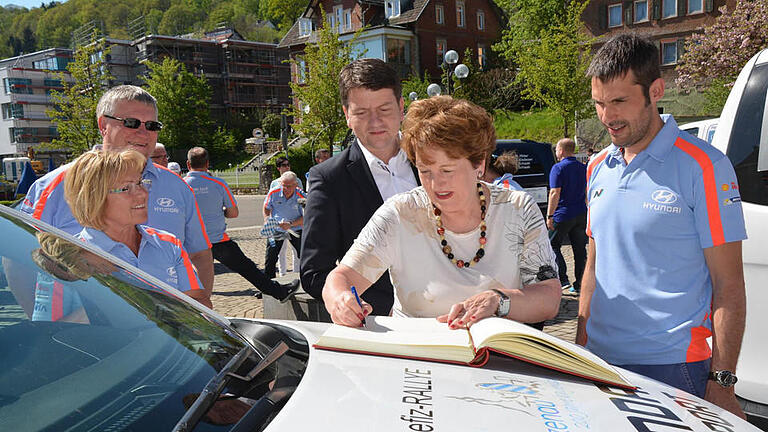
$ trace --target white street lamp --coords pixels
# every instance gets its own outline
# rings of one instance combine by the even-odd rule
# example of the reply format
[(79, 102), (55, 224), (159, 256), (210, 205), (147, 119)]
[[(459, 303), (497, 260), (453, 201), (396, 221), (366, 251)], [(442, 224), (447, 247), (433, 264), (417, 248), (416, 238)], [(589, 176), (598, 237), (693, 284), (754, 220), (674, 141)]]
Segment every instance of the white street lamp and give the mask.
[(431, 83), (427, 88), (427, 93), (430, 97), (437, 96), (441, 95), (442, 91), (439, 85), (435, 83)]
[(416, 101), (418, 98), (418, 93), (414, 91), (413, 91), (409, 93), (408, 97), (410, 101)]

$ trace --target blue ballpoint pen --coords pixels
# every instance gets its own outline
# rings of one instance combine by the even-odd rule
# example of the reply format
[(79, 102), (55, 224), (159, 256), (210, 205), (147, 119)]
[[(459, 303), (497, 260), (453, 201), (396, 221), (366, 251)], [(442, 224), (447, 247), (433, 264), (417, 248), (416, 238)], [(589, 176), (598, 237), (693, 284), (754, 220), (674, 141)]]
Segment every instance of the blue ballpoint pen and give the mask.
[[(364, 310), (361, 300), (359, 296), (355, 287), (353, 286), (350, 287), (350, 288), (355, 297), (356, 300), (359, 306)], [(362, 327), (365, 328), (366, 327), (365, 320), (363, 317), (362, 323)]]

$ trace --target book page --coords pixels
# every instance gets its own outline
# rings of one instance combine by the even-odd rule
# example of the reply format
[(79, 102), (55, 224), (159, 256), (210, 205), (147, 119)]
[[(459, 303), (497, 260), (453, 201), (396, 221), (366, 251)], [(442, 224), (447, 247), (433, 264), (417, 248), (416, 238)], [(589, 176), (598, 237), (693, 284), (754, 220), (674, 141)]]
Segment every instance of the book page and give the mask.
[(402, 318), (375, 316), (369, 316), (366, 320), (366, 328), (352, 328), (333, 324), (318, 340), (316, 346), (321, 347), (405, 356), (469, 362), (475, 357), (467, 331), (463, 329), (453, 330), (444, 323), (439, 323), (435, 318)]
[(525, 358), (560, 369), (591, 377), (626, 383), (625, 379), (610, 365), (599, 357), (581, 346), (566, 342), (556, 337), (534, 329), (524, 324), (502, 318), (487, 318), (471, 326), (471, 333), (477, 348), (487, 347), (510, 353), (513, 356)]

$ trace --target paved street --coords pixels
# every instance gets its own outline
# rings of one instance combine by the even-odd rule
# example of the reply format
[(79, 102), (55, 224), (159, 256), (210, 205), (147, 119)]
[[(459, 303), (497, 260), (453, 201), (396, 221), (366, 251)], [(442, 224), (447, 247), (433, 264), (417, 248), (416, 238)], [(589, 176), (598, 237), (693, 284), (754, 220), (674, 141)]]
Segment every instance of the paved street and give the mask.
[[(215, 262), (215, 276), (214, 291), (212, 299), (215, 310), (225, 316), (256, 318), (263, 317), (263, 301), (253, 297), (252, 285), (239, 275), (230, 271), (220, 263)], [(576, 319), (578, 307), (578, 297), (565, 292), (561, 300), (560, 312), (556, 318), (546, 323), (545, 332), (572, 342), (575, 336)], [(257, 227), (244, 227), (240, 223), (241, 227), (228, 231), (229, 236), (239, 244), (244, 253), (252, 259), (263, 269), (266, 240), (259, 237)], [(237, 196), (241, 213), (253, 214), (255, 208), (260, 215), (260, 207), (263, 197), (251, 196)], [(563, 252), (569, 267), (568, 271), (570, 279), (573, 280), (573, 272), (572, 255), (570, 246), (563, 246)], [(291, 273), (285, 278), (298, 277), (298, 273)], [(287, 262), (290, 270), (292, 261), (290, 253)]]

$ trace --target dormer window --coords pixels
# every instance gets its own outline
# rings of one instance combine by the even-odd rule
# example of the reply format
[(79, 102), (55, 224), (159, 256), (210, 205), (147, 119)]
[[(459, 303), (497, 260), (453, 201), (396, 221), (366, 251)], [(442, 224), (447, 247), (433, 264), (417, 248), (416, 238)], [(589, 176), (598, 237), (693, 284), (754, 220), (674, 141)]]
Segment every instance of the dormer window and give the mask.
[(400, 15), (400, 0), (385, 0), (385, 14), (386, 18), (391, 18), (396, 17)]
[(308, 18), (300, 18), (299, 21), (299, 36), (302, 37), (306, 37), (310, 35), (312, 31), (312, 21)]

